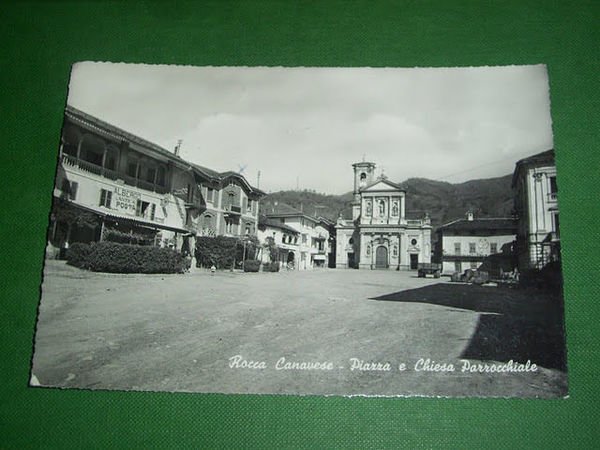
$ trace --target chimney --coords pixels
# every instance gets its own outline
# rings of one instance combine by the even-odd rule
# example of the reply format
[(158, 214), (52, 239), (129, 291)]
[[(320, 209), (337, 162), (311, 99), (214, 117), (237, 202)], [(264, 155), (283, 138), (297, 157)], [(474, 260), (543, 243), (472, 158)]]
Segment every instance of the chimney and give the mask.
[(474, 219), (474, 215), (472, 210), (468, 210), (470, 211), (467, 211), (466, 216), (468, 221), (472, 221)]

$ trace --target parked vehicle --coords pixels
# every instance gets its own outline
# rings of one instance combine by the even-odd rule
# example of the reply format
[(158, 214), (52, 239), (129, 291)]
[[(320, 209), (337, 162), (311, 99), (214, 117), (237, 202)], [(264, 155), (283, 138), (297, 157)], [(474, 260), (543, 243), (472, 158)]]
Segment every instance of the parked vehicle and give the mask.
[(418, 277), (423, 278), (429, 274), (434, 276), (434, 278), (440, 278), (441, 274), (441, 264), (433, 263), (419, 263), (417, 268), (418, 272)]

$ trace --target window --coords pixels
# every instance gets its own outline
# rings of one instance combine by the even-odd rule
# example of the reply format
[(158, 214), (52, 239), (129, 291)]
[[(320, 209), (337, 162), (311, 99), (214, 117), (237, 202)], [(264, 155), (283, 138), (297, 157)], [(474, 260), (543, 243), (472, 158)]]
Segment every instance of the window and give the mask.
[(112, 192), (112, 191), (101, 189), (100, 196), (100, 206), (105, 206), (103, 207), (111, 208)]
[(247, 223), (245, 226), (245, 234), (247, 235), (251, 233), (251, 224)]
[(155, 218), (156, 206), (153, 202), (151, 205), (150, 214), (150, 220), (154, 220)]
[(306, 234), (302, 234), (302, 243), (305, 244), (307, 243), (307, 236)]
[(203, 218), (203, 226), (204, 228), (208, 228), (211, 227), (212, 220), (212, 216), (210, 214), (206, 214)]
[(108, 150), (105, 157), (104, 166), (107, 169), (112, 170), (116, 170), (116, 168), (117, 154), (115, 150)]
[(461, 273), (462, 271), (462, 265), (460, 261), (455, 261), (454, 265), (454, 269), (456, 273), (457, 272)]
[(150, 205), (150, 203), (149, 202), (145, 202), (139, 199), (138, 199), (136, 203), (136, 216), (141, 217), (145, 217), (147, 212)]
[(280, 218), (280, 221), (283, 225), (285, 222), (285, 218)]
[(154, 168), (147, 168), (146, 173), (146, 181), (148, 181), (150, 183), (154, 183), (156, 175), (156, 169)]
[(127, 168), (127, 175), (133, 178), (137, 178), (137, 175), (138, 165), (137, 161), (131, 161), (131, 159), (128, 163)]
[(76, 182), (71, 182), (67, 179), (63, 179), (61, 189), (63, 193), (63, 196), (69, 199), (70, 200), (75, 200), (76, 198), (78, 187), (78, 183)]
[(461, 244), (459, 241), (458, 243), (454, 243), (454, 254), (456, 255), (460, 255), (461, 253)]
[(214, 194), (214, 189), (210, 187), (207, 187), (207, 202), (213, 202)]
[(492, 254), (494, 254), (498, 253), (498, 244), (496, 243), (490, 243), (490, 253)]
[(248, 198), (247, 201), (247, 212), (252, 212), (253, 204), (253, 203), (252, 199)]
[(550, 182), (550, 198), (552, 199), (556, 199), (557, 197), (558, 188), (556, 178), (556, 176), (552, 176), (549, 178)]
[(231, 205), (232, 207), (234, 203), (234, 194), (233, 192), (229, 192), (228, 195), (227, 200), (228, 198), (228, 204), (227, 202), (228, 209), (231, 209)]
[(233, 233), (233, 222), (230, 220), (226, 220), (226, 233), (231, 234)]
[(410, 243), (412, 244), (410, 245), (416, 246), (418, 242), (417, 239), (413, 238), (414, 239), (411, 239)]
[(558, 235), (560, 235), (559, 222), (559, 215), (558, 213), (554, 213), (552, 217), (553, 219), (553, 231)]
[(469, 253), (472, 254), (476, 254), (476, 243), (469, 243)]

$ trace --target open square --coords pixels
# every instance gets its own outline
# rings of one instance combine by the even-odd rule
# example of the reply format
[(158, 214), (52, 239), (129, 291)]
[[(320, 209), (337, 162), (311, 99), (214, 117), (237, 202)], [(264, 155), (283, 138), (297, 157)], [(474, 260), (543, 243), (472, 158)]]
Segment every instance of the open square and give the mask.
[[(157, 390), (201, 392), (360, 395), (521, 396), (553, 397), (567, 394), (561, 304), (541, 291), (503, 289), (448, 283), (446, 279), (418, 278), (415, 272), (342, 270), (286, 271), (278, 273), (202, 272), (184, 275), (130, 275), (93, 273), (70, 267), (59, 261), (48, 261), (46, 265), (32, 373), (41, 385), (90, 389)], [(460, 371), (467, 360), (472, 364), (505, 362), (511, 359), (524, 364), (528, 358), (538, 366), (536, 372), (492, 373), (469, 373)], [(289, 362), (332, 362), (333, 370), (287, 370), (276, 367), (280, 357)], [(248, 361), (265, 361), (265, 369), (231, 367), (230, 359), (238, 354)], [(373, 370), (352, 369), (353, 358), (372, 365)], [(434, 365), (454, 365), (455, 371), (431, 371)], [(391, 371), (377, 370), (375, 363), (390, 364)], [(402, 362), (407, 370), (397, 370)]]

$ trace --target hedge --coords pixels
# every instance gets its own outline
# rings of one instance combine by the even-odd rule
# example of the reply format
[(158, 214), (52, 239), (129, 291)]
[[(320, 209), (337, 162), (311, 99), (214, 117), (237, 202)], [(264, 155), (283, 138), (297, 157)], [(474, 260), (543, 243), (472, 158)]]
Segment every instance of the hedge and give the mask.
[(219, 236), (215, 237), (202, 236), (196, 238), (196, 250), (195, 254), (198, 267), (210, 267), (214, 264), (217, 269), (225, 269), (234, 267), (234, 260), (236, 268), (241, 266), (241, 261), (245, 258), (247, 260), (255, 260), (259, 246), (256, 236), (248, 236), (245, 245), (242, 239), (234, 237)]
[(245, 260), (243, 264), (244, 272), (258, 272), (260, 267), (260, 261), (256, 260)]
[(280, 268), (280, 264), (279, 263), (275, 261), (276, 262), (268, 262), (263, 264), (263, 272), (279, 272)]
[(186, 260), (182, 255), (172, 249), (147, 246), (142, 246), (104, 241), (90, 245), (84, 244), (72, 244), (67, 255), (68, 264), (98, 272), (121, 273), (183, 273), (186, 266)]
[(87, 268), (88, 261), (89, 255), (91, 251), (91, 245), (86, 243), (73, 243), (67, 251), (66, 256), (66, 260), (68, 265), (70, 265), (81, 268)]

